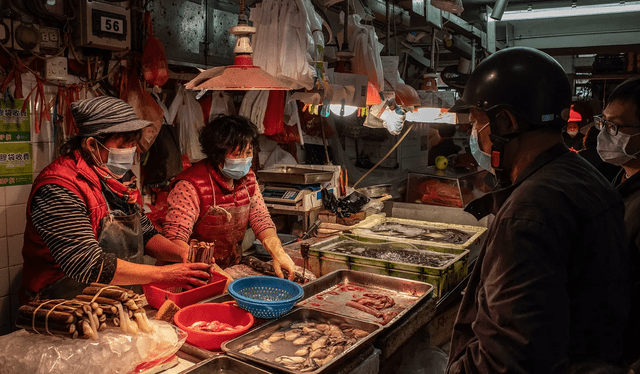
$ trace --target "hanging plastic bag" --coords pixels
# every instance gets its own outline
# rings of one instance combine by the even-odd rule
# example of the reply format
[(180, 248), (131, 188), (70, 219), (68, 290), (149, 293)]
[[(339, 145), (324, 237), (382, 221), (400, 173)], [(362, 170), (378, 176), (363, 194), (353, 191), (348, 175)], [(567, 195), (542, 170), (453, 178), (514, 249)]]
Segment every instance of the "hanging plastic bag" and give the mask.
[(235, 115), (236, 111), (232, 96), (228, 93), (224, 91), (212, 91), (212, 98), (211, 105), (208, 117), (209, 121), (219, 115)]
[(169, 71), (168, 64), (164, 48), (159, 38), (153, 37), (153, 31), (150, 12), (145, 12), (143, 21), (147, 27), (147, 42), (144, 48), (142, 59), (142, 71), (146, 82), (152, 85), (158, 86), (162, 86), (169, 80)]
[(174, 118), (174, 123), (178, 126), (179, 132), (179, 140), (181, 153), (186, 154), (192, 163), (205, 158), (207, 156), (202, 153), (198, 137), (200, 129), (204, 126), (204, 119), (202, 115), (202, 110), (195, 97), (191, 92), (186, 90), (183, 85), (179, 84), (176, 95), (169, 109), (169, 119)]
[(352, 59), (352, 69), (354, 74), (368, 75), (370, 83), (380, 92), (384, 90), (384, 78), (381, 58), (380, 57), (381, 48), (373, 26), (360, 24), (361, 19), (359, 15), (352, 15), (349, 21), (349, 35), (348, 39), (354, 56)]
[(146, 152), (154, 142), (161, 127), (163, 122), (164, 113), (162, 109), (151, 95), (143, 89), (138, 76), (138, 71), (136, 67), (136, 61), (133, 59), (131, 70), (126, 78), (126, 89), (122, 90), (120, 98), (127, 102), (141, 119), (153, 122), (153, 126), (147, 126), (142, 131), (142, 137), (138, 144), (138, 153)]

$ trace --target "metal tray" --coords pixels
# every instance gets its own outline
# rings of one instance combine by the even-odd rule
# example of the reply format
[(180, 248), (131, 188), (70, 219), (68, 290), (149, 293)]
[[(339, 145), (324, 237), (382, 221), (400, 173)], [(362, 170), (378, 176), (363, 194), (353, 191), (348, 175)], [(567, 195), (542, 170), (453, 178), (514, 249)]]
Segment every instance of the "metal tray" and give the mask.
[[(456, 249), (466, 249), (476, 241), (487, 229), (486, 227), (455, 224), (414, 220), (390, 217), (379, 217), (359, 224), (357, 228), (350, 230), (354, 235), (359, 237), (372, 238), (394, 241), (399, 241), (407, 243), (419, 244), (432, 247)], [(398, 224), (421, 229), (436, 229), (441, 230), (452, 229), (464, 232), (469, 235), (468, 239), (462, 243), (441, 242), (436, 240), (424, 240), (386, 235), (379, 233), (372, 232), (370, 229), (380, 224)]]
[(272, 373), (231, 357), (225, 356), (219, 356), (202, 361), (195, 365), (181, 372), (180, 374), (212, 374), (220, 372), (230, 374), (270, 374)]
[(329, 181), (333, 178), (333, 171), (326, 171), (303, 168), (299, 167), (284, 166), (282, 167), (260, 170), (257, 172), (259, 181), (262, 183), (267, 182), (271, 182), (291, 184), (312, 184)]
[(229, 355), (243, 360), (247, 360), (271, 367), (284, 372), (295, 374), (301, 373), (299, 371), (291, 370), (272, 361), (240, 353), (240, 350), (252, 345), (256, 344), (278, 330), (294, 323), (306, 320), (314, 320), (320, 322), (330, 322), (333, 324), (341, 324), (346, 323), (353, 327), (369, 332), (369, 335), (363, 338), (350, 347), (323, 366), (309, 373), (315, 374), (322, 373), (332, 373), (336, 371), (338, 367), (348, 359), (358, 354), (363, 349), (374, 341), (377, 334), (383, 329), (380, 325), (356, 319), (341, 315), (314, 309), (298, 308), (278, 319), (265, 324), (241, 336), (222, 344), (222, 349)]
[(349, 270), (337, 270), (303, 286), (304, 296), (297, 306), (323, 310), (379, 324), (380, 319), (374, 316), (345, 305), (346, 301), (353, 300), (354, 293), (362, 295), (363, 291), (341, 291), (336, 295), (326, 292), (331, 292), (338, 287), (339, 283), (365, 287), (368, 291), (389, 296), (393, 298), (395, 302), (394, 306), (383, 311), (393, 311), (399, 314), (383, 327), (384, 329), (391, 327), (413, 308), (422, 303), (426, 303), (431, 296), (433, 289), (431, 284), (392, 277)]

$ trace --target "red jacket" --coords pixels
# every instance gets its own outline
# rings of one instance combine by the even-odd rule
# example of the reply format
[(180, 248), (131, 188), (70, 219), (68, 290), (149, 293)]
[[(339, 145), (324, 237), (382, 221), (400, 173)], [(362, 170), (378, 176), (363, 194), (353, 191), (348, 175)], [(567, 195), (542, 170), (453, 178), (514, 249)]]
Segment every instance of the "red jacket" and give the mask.
[(27, 222), (25, 230), (22, 253), (24, 261), (23, 268), (23, 288), (36, 293), (64, 276), (60, 266), (55, 261), (44, 241), (33, 225), (31, 217), (31, 204), (34, 193), (41, 187), (48, 184), (55, 184), (63, 187), (74, 193), (86, 204), (93, 230), (97, 240), (101, 219), (107, 215), (108, 211), (98, 176), (84, 160), (77, 150), (73, 156), (61, 156), (43, 170), (34, 181), (27, 205)]

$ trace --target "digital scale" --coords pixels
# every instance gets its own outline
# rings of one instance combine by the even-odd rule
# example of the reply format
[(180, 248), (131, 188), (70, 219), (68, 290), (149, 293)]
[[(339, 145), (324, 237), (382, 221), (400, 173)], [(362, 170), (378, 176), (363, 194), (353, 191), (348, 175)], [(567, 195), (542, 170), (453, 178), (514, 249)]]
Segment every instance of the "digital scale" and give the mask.
[(305, 195), (311, 194), (315, 191), (320, 191), (321, 187), (319, 185), (315, 186), (286, 186), (268, 185), (263, 188), (262, 194), (265, 201), (278, 204), (295, 205), (303, 199)]

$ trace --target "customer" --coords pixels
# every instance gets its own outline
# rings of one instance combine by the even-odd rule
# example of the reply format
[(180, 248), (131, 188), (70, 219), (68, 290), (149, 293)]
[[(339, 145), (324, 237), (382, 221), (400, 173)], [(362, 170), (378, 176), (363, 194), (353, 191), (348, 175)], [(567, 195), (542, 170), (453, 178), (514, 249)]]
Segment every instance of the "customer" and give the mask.
[(604, 162), (598, 153), (597, 148), (597, 139), (600, 132), (594, 125), (587, 132), (583, 142), (584, 146), (582, 150), (577, 153), (582, 156), (600, 172), (608, 181), (613, 182), (620, 171), (622, 167), (605, 162)]
[(480, 63), (469, 79), (462, 97), (450, 111), (470, 111), (473, 125), (471, 143), (472, 152), (481, 166), (494, 172), (497, 178), (512, 184), (474, 201), (465, 209), (479, 218), (493, 212), (495, 216), (466, 288), (454, 328), (447, 373), (549, 373), (562, 370), (566, 363), (587, 358), (615, 364), (621, 359), (623, 333), (628, 316), (629, 301), (628, 280), (628, 254), (626, 248), (622, 200), (602, 176), (581, 157), (567, 149), (562, 140), (561, 132), (567, 121), (571, 102), (571, 85), (561, 66), (547, 54), (531, 48), (517, 47), (499, 51)]
[(80, 133), (62, 146), (61, 156), (42, 171), (34, 182), (27, 206), (27, 222), (22, 253), (24, 261), (21, 303), (39, 299), (71, 298), (81, 293), (83, 288), (93, 282), (117, 285), (133, 285), (156, 283), (188, 288), (204, 285), (209, 277), (208, 265), (201, 263), (183, 263), (158, 267), (141, 264), (145, 253), (160, 260), (178, 262), (186, 261), (188, 252), (175, 245), (158, 233), (140, 208), (141, 197), (131, 168), (142, 129), (152, 123), (139, 119), (132, 108), (122, 100), (105, 96), (71, 103), (71, 110)]
[(625, 207), (625, 223), (630, 240), (629, 251), (631, 257), (632, 277), (632, 300), (629, 326), (626, 331), (625, 358), (629, 361), (635, 361), (640, 360), (640, 172), (640, 101), (640, 76), (628, 80), (617, 86), (608, 98), (605, 108), (601, 116), (595, 116), (595, 126), (601, 130), (598, 139), (597, 150), (604, 161), (616, 165), (621, 165), (624, 172), (617, 187), (624, 201)]

